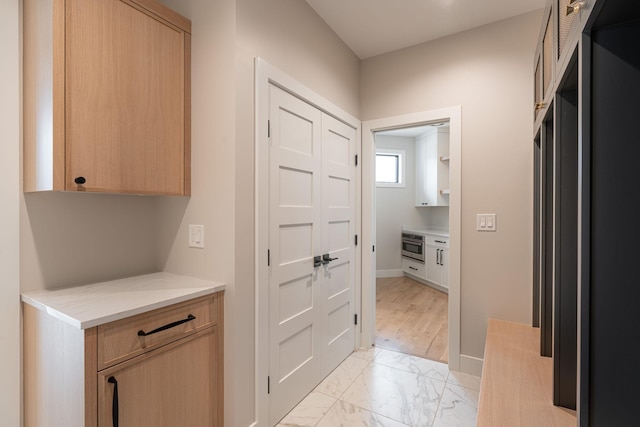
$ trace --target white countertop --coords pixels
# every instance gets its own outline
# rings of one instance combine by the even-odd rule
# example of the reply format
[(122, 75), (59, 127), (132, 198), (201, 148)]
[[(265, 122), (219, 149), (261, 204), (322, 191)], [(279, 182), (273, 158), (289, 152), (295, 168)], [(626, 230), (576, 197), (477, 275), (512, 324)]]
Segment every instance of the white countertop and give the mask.
[(450, 237), (449, 231), (447, 230), (436, 229), (418, 226), (403, 226), (402, 231), (414, 234), (425, 235), (429, 235), (443, 237)]
[(225, 284), (168, 273), (154, 273), (140, 276), (70, 288), (27, 292), (21, 295), (22, 301), (55, 317), (79, 329), (86, 329), (117, 320), (224, 290)]

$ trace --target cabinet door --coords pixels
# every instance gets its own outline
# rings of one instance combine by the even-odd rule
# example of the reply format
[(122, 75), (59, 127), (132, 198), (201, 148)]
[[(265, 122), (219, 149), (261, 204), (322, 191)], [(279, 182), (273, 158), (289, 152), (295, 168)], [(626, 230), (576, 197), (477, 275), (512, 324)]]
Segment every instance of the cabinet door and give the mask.
[[(114, 427), (113, 415), (114, 401), (117, 401), (119, 426), (154, 427), (170, 427), (181, 426), (200, 427), (221, 426), (222, 397), (218, 385), (222, 383), (218, 375), (218, 369), (222, 359), (221, 346), (218, 340), (218, 327), (216, 326), (127, 361), (98, 373), (98, 427)], [(113, 378), (118, 384), (108, 381)], [(117, 384), (117, 399), (114, 397)]]
[(426, 246), (426, 279), (430, 282), (440, 285), (441, 283), (441, 269), (439, 263), (439, 253), (440, 249), (434, 246)]
[[(65, 182), (66, 190), (160, 194), (184, 194), (185, 187), (185, 32), (126, 2), (118, 0), (66, 0), (65, 104), (66, 164)], [(84, 185), (78, 185), (76, 181), (81, 176), (84, 180)]]
[(441, 249), (440, 261), (441, 277), (441, 281), (440, 286), (447, 288), (449, 287), (449, 249)]
[(426, 184), (426, 177), (427, 179), (426, 169), (427, 143), (425, 139), (421, 139), (416, 142), (416, 206), (428, 206), (428, 200)]

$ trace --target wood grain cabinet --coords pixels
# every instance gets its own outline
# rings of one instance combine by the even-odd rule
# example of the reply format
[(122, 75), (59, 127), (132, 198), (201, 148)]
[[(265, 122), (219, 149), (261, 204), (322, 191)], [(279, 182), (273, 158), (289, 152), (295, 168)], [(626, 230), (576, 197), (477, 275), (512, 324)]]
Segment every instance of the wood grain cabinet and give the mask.
[(24, 0), (24, 191), (74, 191), (149, 194), (190, 195), (190, 61), (191, 25), (190, 21), (153, 0)]
[(141, 427), (174, 426), (207, 427), (223, 425), (223, 292), (210, 295), (84, 330), (78, 329), (29, 305), (24, 304), (25, 357), (25, 426), (112, 427), (120, 425)]

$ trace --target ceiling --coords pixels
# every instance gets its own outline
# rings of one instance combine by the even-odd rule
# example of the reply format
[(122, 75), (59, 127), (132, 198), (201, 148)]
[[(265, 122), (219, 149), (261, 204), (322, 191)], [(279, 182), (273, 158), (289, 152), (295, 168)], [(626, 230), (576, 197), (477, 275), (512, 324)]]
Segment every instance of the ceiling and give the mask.
[(354, 52), (359, 58), (363, 59), (425, 42), (545, 7), (546, 0), (305, 0)]

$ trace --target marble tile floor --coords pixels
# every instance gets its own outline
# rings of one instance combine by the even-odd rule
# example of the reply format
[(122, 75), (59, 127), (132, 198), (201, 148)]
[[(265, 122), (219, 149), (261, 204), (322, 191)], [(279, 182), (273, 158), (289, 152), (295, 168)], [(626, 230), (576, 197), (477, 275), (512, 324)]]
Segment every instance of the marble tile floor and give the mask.
[(475, 426), (480, 384), (480, 378), (460, 372), (449, 371), (446, 364), (383, 349), (376, 348), (353, 353), (280, 422), (276, 427), (369, 427), (471, 427)]

